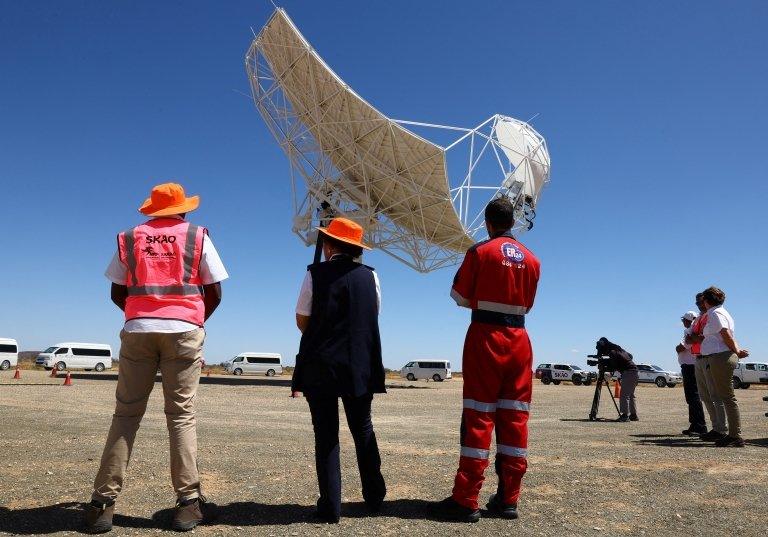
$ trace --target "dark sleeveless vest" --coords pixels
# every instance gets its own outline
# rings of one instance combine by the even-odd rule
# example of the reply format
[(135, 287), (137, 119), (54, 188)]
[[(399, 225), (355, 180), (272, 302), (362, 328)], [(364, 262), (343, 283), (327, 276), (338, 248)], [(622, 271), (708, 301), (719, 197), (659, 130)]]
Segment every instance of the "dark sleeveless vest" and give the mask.
[(312, 309), (309, 324), (302, 336), (291, 388), (309, 395), (349, 396), (356, 397), (373, 393), (385, 393), (384, 376), (378, 320), (377, 299), (373, 269), (355, 262), (349, 256), (338, 256), (329, 261), (308, 266), (312, 279)]

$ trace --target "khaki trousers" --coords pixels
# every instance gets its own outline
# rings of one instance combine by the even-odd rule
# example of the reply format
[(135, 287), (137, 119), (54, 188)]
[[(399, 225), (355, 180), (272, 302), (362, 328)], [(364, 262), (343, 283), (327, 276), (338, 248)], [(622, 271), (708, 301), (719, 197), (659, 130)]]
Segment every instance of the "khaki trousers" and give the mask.
[(170, 460), (172, 484), (179, 499), (186, 500), (201, 496), (197, 463), (197, 443), (194, 401), (199, 381), (205, 330), (200, 329), (179, 333), (134, 333), (121, 331), (121, 341), (118, 384), (116, 390), (116, 407), (94, 485), (93, 499), (102, 502), (114, 500), (122, 489), (126, 470), (131, 454), (135, 438), (159, 369), (161, 373), (167, 425), (170, 438)]
[(714, 382), (715, 391), (717, 396), (723, 403), (728, 423), (728, 435), (733, 438), (741, 438), (741, 430), (740, 413), (733, 386), (733, 372), (738, 362), (738, 355), (729, 351), (704, 356), (708, 362), (709, 370)]
[(724, 406), (722, 401), (717, 395), (714, 384), (714, 380), (708, 367), (708, 361), (706, 357), (701, 356), (696, 358), (695, 371), (696, 379), (699, 396), (705, 407), (712, 423), (712, 430), (725, 435), (727, 431)]

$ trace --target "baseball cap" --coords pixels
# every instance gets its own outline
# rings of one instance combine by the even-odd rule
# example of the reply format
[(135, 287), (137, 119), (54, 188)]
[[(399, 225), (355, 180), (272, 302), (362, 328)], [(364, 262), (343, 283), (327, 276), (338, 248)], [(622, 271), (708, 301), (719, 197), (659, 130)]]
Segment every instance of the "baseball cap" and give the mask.
[(692, 311), (688, 311), (682, 316), (682, 320), (687, 320), (691, 321), (695, 320), (698, 316), (696, 312)]

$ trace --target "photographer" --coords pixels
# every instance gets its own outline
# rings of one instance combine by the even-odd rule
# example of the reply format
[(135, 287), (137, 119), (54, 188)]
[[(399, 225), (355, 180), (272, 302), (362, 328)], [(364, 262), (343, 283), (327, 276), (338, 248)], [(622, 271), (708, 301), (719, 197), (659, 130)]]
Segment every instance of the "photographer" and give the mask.
[(637, 367), (633, 361), (632, 355), (619, 346), (603, 337), (596, 343), (597, 355), (610, 358), (610, 363), (609, 370), (618, 371), (621, 375), (620, 417), (616, 420), (621, 422), (632, 421), (639, 421), (637, 414), (635, 395), (635, 391), (638, 381), (638, 373)]

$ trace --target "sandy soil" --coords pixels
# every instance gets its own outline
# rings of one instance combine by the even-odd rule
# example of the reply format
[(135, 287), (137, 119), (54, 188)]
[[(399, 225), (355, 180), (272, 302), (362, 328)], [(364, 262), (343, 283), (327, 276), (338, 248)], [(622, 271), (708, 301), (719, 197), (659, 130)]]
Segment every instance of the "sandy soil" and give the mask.
[[(457, 462), (461, 382), (395, 382), (389, 394), (375, 398), (374, 419), (390, 491), (382, 515), (369, 518), (362, 507), (351, 436), (343, 431), (344, 518), (339, 526), (314, 524), (311, 515), (316, 497), (311, 426), (306, 401), (288, 399), (287, 379), (204, 377), (198, 400), (200, 464), (207, 496), (220, 507), (216, 522), (196, 529), (198, 535), (503, 535), (766, 535), (765, 504), (768, 493), (768, 406), (761, 399), (768, 391), (751, 388), (738, 392), (748, 446), (744, 449), (719, 449), (678, 434), (687, 424), (682, 388), (639, 388), (640, 423), (587, 422), (593, 387), (536, 385), (530, 424), (530, 457), (518, 522), (487, 518), (474, 525), (448, 524), (430, 520), (427, 503), (448, 496)], [(111, 415), (115, 386), (114, 375), (76, 374), (71, 388), (41, 372), (24, 371), (22, 381), (13, 381), (10, 371), (0, 373), (0, 534), (68, 534), (80, 528), (80, 503), (88, 498)], [(174, 499), (168, 473), (167, 438), (159, 388), (155, 390), (139, 434), (125, 489), (118, 503), (114, 534), (153, 534), (167, 531)], [(496, 484), (491, 472), (481, 497), (485, 500)], [(610, 401), (603, 401), (602, 414), (610, 417)]]

